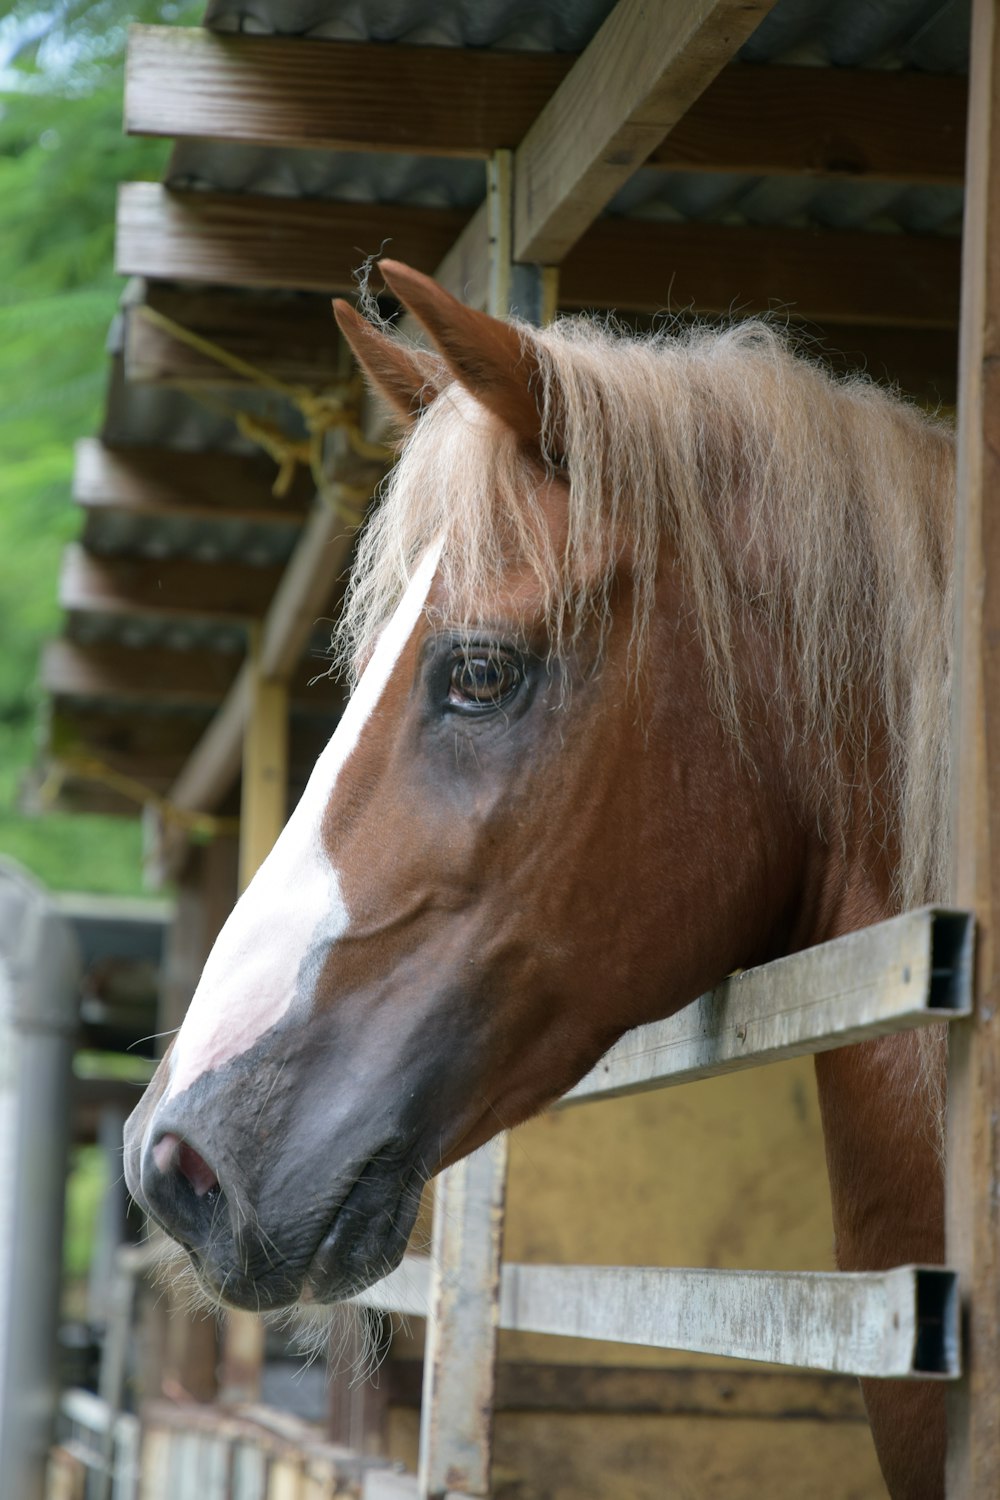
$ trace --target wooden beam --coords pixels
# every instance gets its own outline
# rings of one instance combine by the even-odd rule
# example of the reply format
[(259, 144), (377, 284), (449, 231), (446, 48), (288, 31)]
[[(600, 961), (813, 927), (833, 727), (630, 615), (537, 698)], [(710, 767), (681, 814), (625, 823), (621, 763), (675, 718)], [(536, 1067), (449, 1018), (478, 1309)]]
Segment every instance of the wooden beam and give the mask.
[(558, 265), (608, 203), (682, 117), (770, 10), (774, 0), (707, 0), (695, 7), (683, 0), (665, 0), (653, 7), (644, 0), (620, 0), (517, 148), (514, 169), (514, 260)]
[(563, 78), (572, 60), (556, 54), (324, 41), (217, 34), (202, 28), (133, 26), (129, 34), (123, 122), (128, 133), (336, 151), (385, 151), (478, 158), (488, 157), (496, 147), (516, 145)]
[[(564, 308), (611, 307), (652, 312), (665, 309), (721, 312), (778, 309), (818, 321), (944, 329), (957, 324), (960, 245), (954, 237), (650, 222), (636, 219), (604, 218), (591, 227), (560, 268), (560, 303)], [(316, 225), (307, 230), (301, 210), (354, 213), (354, 205), (317, 204), (247, 195), (169, 194), (154, 184), (130, 184), (124, 189), (123, 254), (132, 272), (226, 279), (245, 285), (271, 284), (349, 288), (349, 270), (361, 257), (358, 245), (377, 245), (396, 228), (392, 251), (407, 259), (402, 247), (417, 234), (425, 235), (413, 264), (438, 273), (443, 285), (481, 306), (486, 298), (483, 251), (488, 242), (485, 208), (478, 210), (456, 241), (462, 218), (447, 210), (377, 207), (380, 234), (327, 243)], [(134, 235), (132, 189), (144, 228)]]
[(163, 316), (286, 384), (324, 390), (342, 379), (341, 349), (328, 298), (299, 294), (180, 289), (137, 280), (123, 303), (125, 372), (128, 381), (193, 387), (247, 387), (248, 379), (177, 338), (146, 316), (146, 310)]
[(836, 67), (757, 66), (734, 64), (724, 69), (653, 152), (645, 165), (673, 171), (689, 170), (771, 175), (842, 177), (872, 181), (958, 185), (963, 182), (967, 80), (908, 71), (860, 70)]
[(1000, 1356), (1000, 1037), (1000, 454), (1000, 17), (993, 0), (973, 0), (969, 130), (960, 348), (952, 773), (954, 893), (978, 914), (976, 1013), (972, 1021), (957, 1027), (950, 1037), (947, 1139), (947, 1258), (958, 1269), (966, 1326), (964, 1378), (948, 1402), (947, 1500), (990, 1500), (1000, 1493), (1000, 1428), (997, 1383)]
[(567, 308), (619, 306), (633, 310), (737, 314), (771, 310), (821, 322), (949, 329), (957, 324), (960, 244), (955, 237), (756, 227), (726, 227), (703, 223), (669, 224), (606, 217), (593, 225), (560, 267), (560, 303)]
[[(879, 1273), (815, 1273), (647, 1267), (581, 1266), (507, 1263), (502, 1267), (499, 1324), (502, 1329), (604, 1340), (756, 1360), (836, 1373), (899, 1378), (955, 1378), (959, 1368), (959, 1310), (955, 1272), (939, 1267), (901, 1266)], [(358, 1305), (425, 1317), (431, 1287), (432, 1259), (408, 1253), (395, 1271), (351, 1299)]]
[(172, 559), (157, 561), (95, 556), (76, 543), (64, 550), (59, 589), (59, 604), (68, 612), (171, 615), (240, 621), (262, 618), (280, 580), (283, 568), (235, 563), (212, 563)]
[[(281, 148), (398, 152), (488, 159), (496, 149), (518, 146), (577, 61), (575, 55), (307, 40), (274, 36), (222, 35), (199, 28), (136, 26), (130, 32), (126, 69), (125, 128), (130, 133), (206, 139)], [(646, 165), (668, 170), (835, 175), (906, 182), (961, 183), (964, 161), (965, 79), (918, 73), (735, 65), (724, 68), (652, 152)]]
[[(94, 700), (123, 704), (144, 704), (156, 707), (217, 708), (225, 698), (240, 669), (242, 658), (234, 653), (203, 650), (180, 650), (158, 647), (134, 647), (115, 643), (85, 644), (62, 637), (46, 643), (41, 657), (40, 682), (43, 691), (54, 699), (67, 701)], [(299, 659), (289, 681), (294, 711), (321, 716), (339, 714), (343, 703), (343, 687), (322, 676), (328, 665), (322, 658)]]
[(466, 211), (409, 205), (404, 209), (389, 205), (197, 192), (173, 192), (156, 183), (136, 182), (120, 185), (116, 226), (116, 270), (121, 274), (249, 287), (281, 288), (328, 293), (353, 293), (353, 270), (367, 257), (383, 249), (419, 269), (432, 272), (452, 244), (470, 215)]
[(83, 438), (76, 443), (72, 498), (90, 512), (109, 510), (128, 512), (140, 518), (173, 518), (214, 520), (229, 519), (252, 525), (300, 525), (316, 490), (311, 476), (299, 469), (288, 495), (277, 501), (272, 492), (276, 468), (271, 459), (210, 451), (188, 451), (142, 446), (109, 446), (94, 438)]
[(970, 1014), (973, 924), (967, 913), (924, 907), (750, 970), (739, 972), (673, 1016), (626, 1033), (559, 1102), (559, 1107), (681, 1083), (841, 1046), (907, 1027), (934, 1025)]

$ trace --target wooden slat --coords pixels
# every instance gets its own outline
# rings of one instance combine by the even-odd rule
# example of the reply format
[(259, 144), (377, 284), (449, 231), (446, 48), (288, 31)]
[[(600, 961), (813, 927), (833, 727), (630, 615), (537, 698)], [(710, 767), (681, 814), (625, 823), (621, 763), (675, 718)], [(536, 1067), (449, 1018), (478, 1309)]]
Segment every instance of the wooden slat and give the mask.
[(923, 908), (736, 975), (667, 1020), (651, 1023), (626, 1034), (560, 1102), (560, 1106), (675, 1084), (833, 1048), (896, 1030), (957, 1019), (971, 1011), (973, 924), (968, 914)]
[(654, 7), (645, 0), (620, 0), (519, 145), (515, 158), (514, 260), (558, 264), (621, 187), (681, 118), (769, 11), (774, 0), (708, 0), (694, 8), (685, 0), (662, 0)]
[[(899, 1267), (884, 1273), (806, 1273), (638, 1267), (594, 1267), (505, 1264), (501, 1271), (500, 1328), (678, 1349), (854, 1375), (954, 1377), (959, 1368), (958, 1301), (954, 1273), (940, 1268)], [(364, 1305), (420, 1316), (430, 1290), (431, 1261), (408, 1255), (395, 1273), (354, 1299)]]
[(263, 457), (208, 451), (193, 452), (143, 446), (109, 446), (94, 438), (83, 438), (76, 443), (72, 498), (89, 511), (111, 509), (149, 518), (226, 519), (252, 524), (299, 525), (316, 489), (309, 475), (300, 470), (288, 495), (277, 501), (271, 491), (276, 471), (274, 463)]
[(947, 1255), (959, 1272), (967, 1329), (967, 1375), (949, 1403), (947, 1500), (992, 1500), (1000, 1491), (1000, 1412), (996, 1376), (1000, 1365), (1000, 1136), (996, 1124), (1000, 1099), (1000, 260), (1000, 19), (992, 0), (974, 0), (971, 46), (970, 107), (959, 388), (955, 662), (952, 775), (954, 894), (978, 914), (977, 1002), (974, 1020), (957, 1028), (950, 1040), (947, 1148)]
[(821, 322), (928, 328), (954, 328), (958, 317), (960, 245), (955, 237), (756, 227), (732, 227), (698, 223), (673, 225), (607, 217), (593, 226), (561, 265), (560, 302), (566, 308), (617, 306), (650, 312), (746, 313), (771, 310)]
[[(126, 71), (125, 128), (131, 133), (220, 140), (275, 147), (386, 151), (487, 158), (498, 148), (517, 146), (577, 60), (573, 54), (465, 50), (211, 33), (201, 28), (135, 26), (130, 33)], [(735, 65), (723, 69), (650, 155), (647, 165), (672, 170), (835, 175), (930, 183), (960, 183), (964, 165), (965, 79), (906, 72)]]
[(59, 603), (67, 612), (90, 611), (120, 614), (149, 614), (235, 620), (262, 618), (280, 580), (282, 568), (273, 566), (258, 567), (236, 563), (204, 563), (185, 559), (156, 561), (99, 557), (73, 543), (65, 549), (59, 587)]
[(177, 338), (145, 316), (146, 310), (160, 314), (284, 383), (320, 390), (335, 385), (341, 377), (341, 349), (328, 298), (302, 294), (190, 290), (136, 280), (123, 305), (125, 374), (130, 382), (202, 387), (246, 387), (247, 378)]
[(645, 1268), (505, 1265), (501, 1301), (501, 1327), (670, 1348), (854, 1375), (950, 1378), (958, 1373), (959, 1341), (958, 1299), (954, 1273), (938, 1268), (899, 1267), (883, 1273), (817, 1273)]
[(485, 1498), (490, 1492), (495, 1347), (499, 1320), (502, 1245), (508, 1152), (505, 1132), (472, 1155), (455, 1164), (438, 1179), (435, 1194), (429, 1310), (425, 1352), (418, 1481), (423, 1500), (455, 1492)]
[(328, 293), (353, 293), (353, 271), (365, 257), (383, 250), (430, 273), (446, 253), (470, 215), (462, 210), (352, 203), (197, 192), (172, 192), (156, 183), (135, 182), (120, 185), (116, 226), (116, 269), (120, 274), (225, 284), (230, 286), (282, 288)]
[[(781, 310), (822, 322), (938, 329), (956, 326), (960, 243), (953, 237), (686, 224), (676, 225), (606, 218), (593, 225), (561, 267), (560, 303), (564, 308), (613, 307), (651, 312), (663, 310), (710, 312)], [(456, 243), (464, 218), (450, 210), (355, 206), (236, 195), (169, 194), (154, 184), (129, 184), (122, 190), (119, 246), (128, 269), (138, 273), (230, 282), (352, 290), (350, 270), (385, 238), (394, 254), (438, 275), (444, 285), (480, 306), (486, 301), (483, 253), (488, 240), (484, 208), (478, 211)], [(329, 238), (320, 223), (307, 224), (313, 210), (321, 218), (360, 214), (367, 224)], [(418, 238), (414, 256), (404, 248)]]

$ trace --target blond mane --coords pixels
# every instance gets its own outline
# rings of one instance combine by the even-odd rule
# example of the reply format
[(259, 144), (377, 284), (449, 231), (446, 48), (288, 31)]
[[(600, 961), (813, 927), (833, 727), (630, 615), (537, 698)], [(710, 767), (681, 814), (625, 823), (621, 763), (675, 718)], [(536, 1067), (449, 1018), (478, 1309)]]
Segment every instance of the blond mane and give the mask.
[(644, 658), (663, 533), (669, 533), (689, 580), (718, 711), (738, 736), (747, 680), (734, 646), (736, 623), (750, 611), (771, 632), (797, 696), (797, 728), (820, 747), (817, 796), (836, 798), (845, 763), (866, 765), (868, 718), (858, 705), (874, 705), (888, 727), (890, 781), (902, 848), (896, 895), (901, 908), (941, 897), (946, 889), (951, 541), (954, 457), (950, 431), (862, 377), (838, 382), (817, 364), (793, 352), (785, 335), (761, 321), (633, 338), (583, 319), (568, 319), (542, 330), (523, 328), (538, 350), (547, 454), (559, 453), (570, 485), (568, 539), (556, 554), (536, 498), (540, 472), (515, 438), (454, 384), (434, 401), (412, 430), (361, 545), (338, 641), (342, 660), (359, 662), (401, 595), (417, 559), (435, 539), (444, 538), (443, 568), (451, 609), (461, 623), (477, 623), (512, 556), (535, 571), (556, 651), (586, 618), (609, 619), (611, 571), (624, 551), (635, 561), (633, 632), (636, 664)]

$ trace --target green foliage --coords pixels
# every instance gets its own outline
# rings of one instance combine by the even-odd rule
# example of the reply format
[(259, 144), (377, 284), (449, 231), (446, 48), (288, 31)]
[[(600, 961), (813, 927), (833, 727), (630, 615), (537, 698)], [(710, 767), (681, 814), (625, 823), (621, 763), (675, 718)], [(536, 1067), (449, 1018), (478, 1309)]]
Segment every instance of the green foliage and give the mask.
[(40, 642), (58, 632), (57, 583), (60, 552), (78, 526), (69, 501), (73, 441), (98, 428), (107, 375), (104, 345), (121, 286), (113, 272), (114, 203), (118, 181), (161, 176), (166, 144), (126, 138), (121, 133), (121, 78), (127, 25), (132, 20), (194, 23), (201, 7), (175, 4), (126, 4), (121, 0), (59, 0), (44, 9), (22, 0), (0, 15), (0, 201), (3, 205), (3, 232), (0, 236), (0, 643), (0, 847), (56, 887), (128, 892), (140, 888), (137, 827), (108, 819), (56, 817), (33, 822), (17, 812), (18, 788), (32, 759), (39, 702), (35, 683)]

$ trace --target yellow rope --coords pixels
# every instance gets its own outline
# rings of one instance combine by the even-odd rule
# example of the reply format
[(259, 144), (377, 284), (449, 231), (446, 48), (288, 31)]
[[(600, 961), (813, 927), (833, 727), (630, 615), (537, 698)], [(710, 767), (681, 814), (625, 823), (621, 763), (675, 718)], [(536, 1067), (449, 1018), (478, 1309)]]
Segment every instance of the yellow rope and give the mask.
[(164, 823), (206, 839), (239, 832), (239, 820), (234, 817), (225, 817), (179, 807), (136, 778), (119, 771), (96, 758), (69, 752), (59, 752), (57, 763), (52, 766), (40, 790), (40, 796), (47, 804), (54, 801), (67, 774), (101, 785), (140, 805), (153, 807)]
[(135, 309), (148, 323), (220, 365), (265, 390), (283, 397), (301, 413), (308, 435), (305, 439), (293, 438), (277, 424), (205, 395), (188, 384), (185, 388), (200, 401), (230, 417), (244, 435), (264, 449), (279, 467), (272, 492), (280, 499), (288, 494), (298, 464), (308, 466), (319, 489), (323, 489), (323, 438), (328, 431), (343, 430), (352, 450), (362, 459), (385, 464), (391, 462), (395, 452), (387, 446), (369, 441), (359, 427), (359, 403), (363, 387), (358, 376), (346, 383), (342, 391), (317, 391), (302, 385), (286, 382), (145, 304)]

